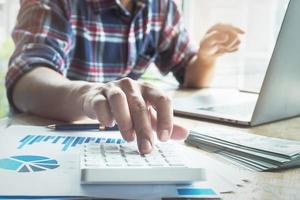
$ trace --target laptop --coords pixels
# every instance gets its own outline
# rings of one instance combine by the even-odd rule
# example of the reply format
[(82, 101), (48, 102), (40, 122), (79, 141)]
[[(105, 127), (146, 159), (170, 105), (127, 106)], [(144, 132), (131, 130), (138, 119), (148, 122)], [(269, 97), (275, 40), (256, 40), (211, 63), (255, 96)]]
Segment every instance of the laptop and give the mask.
[(175, 114), (204, 118), (241, 125), (254, 126), (270, 122), (293, 117), (300, 115), (300, 38), (300, 28), (299, 24), (300, 18), (300, 13), (298, 8), (300, 8), (300, 0), (290, 0), (276, 43), (275, 47), (273, 51), (263, 83), (259, 94), (244, 93), (239, 91), (231, 90), (214, 90), (202, 91), (198, 94), (186, 97), (175, 98), (173, 103)]

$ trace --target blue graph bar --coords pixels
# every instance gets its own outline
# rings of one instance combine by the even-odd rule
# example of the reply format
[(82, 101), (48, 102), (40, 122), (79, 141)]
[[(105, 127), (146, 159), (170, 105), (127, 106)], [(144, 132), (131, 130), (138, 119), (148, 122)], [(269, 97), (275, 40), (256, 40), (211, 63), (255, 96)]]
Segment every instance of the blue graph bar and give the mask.
[(62, 144), (66, 144), (71, 138), (71, 136), (67, 136), (69, 137), (66, 137)]
[(29, 145), (33, 145), (39, 143), (44, 143), (56, 145), (62, 145), (62, 151), (66, 151), (73, 147), (84, 144), (89, 143), (112, 143), (121, 144), (125, 142), (123, 139), (118, 138), (114, 138), (94, 137), (85, 137), (79, 136), (81, 137), (71, 136), (65, 136), (35, 135), (27, 135), (24, 137), (20, 139), (22, 140), (19, 140), (19, 144), (18, 149), (21, 149)]
[(86, 138), (87, 137), (80, 137), (79, 142), (78, 140), (78, 144), (82, 144)]
[(53, 142), (54, 144), (58, 142), (61, 138), (65, 138), (65, 136), (58, 136), (53, 140), (52, 144)]
[(66, 143), (65, 144), (62, 150), (63, 151), (67, 151), (69, 148), (72, 142), (74, 141), (75, 137), (70, 137)]
[(77, 137), (74, 142), (73, 142), (71, 146), (74, 147), (77, 145), (80, 139), (80, 137)]
[(39, 138), (42, 136), (38, 135), (33, 138), (35, 139), (32, 139), (29, 143), (30, 145), (35, 143), (41, 140)]
[(180, 188), (178, 189), (177, 190), (178, 194), (182, 196), (187, 196), (185, 195), (192, 196), (199, 196), (204, 195), (202, 196), (209, 195), (216, 195), (216, 194), (212, 189), (208, 188)]
[(84, 143), (89, 143), (95, 140), (97, 138), (93, 137), (87, 137)]
[(49, 140), (52, 136), (46, 136), (43, 141), (45, 141), (45, 142)]
[(124, 140), (122, 139), (118, 139), (116, 143), (119, 144), (125, 143), (124, 142)]
[(32, 138), (34, 138), (34, 135), (29, 135), (25, 137), (21, 140), (20, 141), (21, 145), (17, 147), (19, 148), (17, 149), (21, 149), (22, 148), (29, 143)]
[(97, 143), (105, 142), (107, 140), (104, 138), (96, 138), (98, 139), (94, 142)]
[(40, 136), (36, 141), (37, 143), (42, 141), (45, 137), (46, 136)]
[(27, 135), (27, 136), (20, 140), (19, 142), (24, 142), (29, 140), (33, 137), (35, 137), (31, 135)]
[(111, 139), (110, 143), (116, 143), (116, 139), (112, 138), (114, 139)]

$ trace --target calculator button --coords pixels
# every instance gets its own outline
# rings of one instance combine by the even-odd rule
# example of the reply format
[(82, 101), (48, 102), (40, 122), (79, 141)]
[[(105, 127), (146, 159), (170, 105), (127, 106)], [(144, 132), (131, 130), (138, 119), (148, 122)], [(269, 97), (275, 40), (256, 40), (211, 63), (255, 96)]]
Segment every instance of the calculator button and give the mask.
[(105, 152), (111, 153), (115, 152), (113, 153), (119, 153), (120, 151), (119, 145), (111, 144), (104, 143), (103, 145), (102, 143), (102, 147)]

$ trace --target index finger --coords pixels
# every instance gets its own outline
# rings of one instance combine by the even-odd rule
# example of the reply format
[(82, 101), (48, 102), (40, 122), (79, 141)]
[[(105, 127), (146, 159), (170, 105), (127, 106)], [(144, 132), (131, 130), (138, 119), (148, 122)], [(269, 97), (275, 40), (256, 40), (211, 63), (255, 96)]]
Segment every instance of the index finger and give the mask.
[(132, 80), (128, 79), (124, 79), (122, 84), (122, 88), (126, 95), (129, 109), (137, 139), (139, 151), (143, 154), (149, 153), (152, 151), (153, 141), (153, 136), (151, 124), (151, 121), (146, 103), (141, 93), (139, 85)]
[(215, 25), (208, 30), (207, 33), (214, 32), (212, 31), (217, 31), (234, 32), (239, 34), (243, 34), (246, 32), (240, 28), (237, 27), (229, 24), (217, 24)]
[(245, 34), (245, 31), (237, 27), (232, 26), (235, 31), (240, 34)]

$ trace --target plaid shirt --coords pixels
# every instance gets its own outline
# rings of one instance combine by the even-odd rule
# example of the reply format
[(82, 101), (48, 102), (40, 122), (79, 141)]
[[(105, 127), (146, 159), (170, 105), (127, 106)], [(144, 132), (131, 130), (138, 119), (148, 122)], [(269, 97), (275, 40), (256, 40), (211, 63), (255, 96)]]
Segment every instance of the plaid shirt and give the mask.
[(196, 52), (190, 43), (188, 35), (183, 26), (181, 18), (175, 3), (171, 0), (134, 0), (133, 12), (129, 12), (122, 5), (119, 0), (22, 0), (21, 6), (15, 28), (12, 35), (15, 42), (16, 48), (10, 60), (6, 81), (8, 96), (11, 103), (11, 90), (17, 80), (23, 75), (38, 66), (48, 67), (60, 73), (71, 80), (83, 80), (93, 82), (106, 82), (124, 77), (130, 77), (137, 80), (145, 71), (153, 61), (164, 75), (171, 71), (179, 81), (183, 83), (184, 68)]

